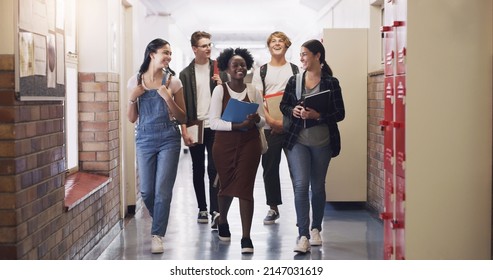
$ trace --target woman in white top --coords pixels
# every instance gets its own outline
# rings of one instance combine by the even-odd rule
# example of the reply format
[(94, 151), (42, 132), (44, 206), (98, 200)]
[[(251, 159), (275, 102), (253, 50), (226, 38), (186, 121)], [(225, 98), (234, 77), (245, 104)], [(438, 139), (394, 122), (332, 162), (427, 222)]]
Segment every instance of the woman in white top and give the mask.
[(173, 72), (168, 68), (172, 53), (169, 43), (162, 39), (155, 39), (147, 45), (143, 62), (138, 73), (128, 81), (128, 88), (130, 93), (127, 114), (129, 121), (136, 124), (136, 151), (141, 195), (152, 219), (151, 237), (151, 253), (163, 253), (164, 249), (162, 239), (166, 232), (168, 221), (173, 188), (176, 176), (181, 144), (181, 137), (178, 124), (186, 121), (185, 108), (181, 81), (173, 76)]
[[(253, 188), (261, 154), (261, 145), (258, 128), (262, 128), (265, 123), (262, 98), (261, 93), (252, 86), (248, 86), (243, 82), (247, 72), (253, 65), (253, 57), (247, 49), (237, 48), (224, 50), (217, 59), (219, 69), (228, 73), (231, 81), (215, 88), (212, 95), (209, 115), (211, 129), (216, 130), (215, 141), (213, 147), (213, 156), (219, 178), (218, 204), (220, 213), (218, 229), (219, 240), (230, 241), (230, 234), (227, 216), (233, 198), (238, 196), (240, 203), (240, 213), (242, 225), (242, 237), (241, 241), (242, 253), (253, 253), (253, 246), (250, 234), (254, 206), (253, 195)], [(240, 123), (234, 123), (223, 120), (221, 116), (228, 102), (231, 98), (248, 102), (254, 102), (259, 104), (257, 112), (249, 115)]]

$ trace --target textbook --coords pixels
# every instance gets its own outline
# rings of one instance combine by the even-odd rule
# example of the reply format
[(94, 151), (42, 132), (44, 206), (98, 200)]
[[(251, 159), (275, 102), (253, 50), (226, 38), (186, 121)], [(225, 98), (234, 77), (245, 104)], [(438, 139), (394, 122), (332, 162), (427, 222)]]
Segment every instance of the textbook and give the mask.
[(203, 144), (203, 140), (204, 128), (203, 123), (204, 125), (204, 121), (198, 121), (193, 124), (189, 126), (187, 124), (187, 131), (192, 137), (194, 141), (194, 144)]
[(232, 98), (230, 98), (221, 118), (225, 121), (236, 123), (240, 123), (247, 119), (247, 116), (256, 112), (258, 108), (259, 104), (242, 101)]
[(283, 96), (284, 91), (282, 91), (270, 94), (266, 94), (264, 97), (266, 102), (268, 112), (272, 118), (276, 119), (277, 120), (282, 120), (283, 118), (282, 112), (280, 110), (280, 106), (279, 106)]
[[(304, 108), (309, 108), (314, 110), (320, 113), (327, 113), (329, 110), (329, 97), (330, 89), (324, 91), (313, 94), (305, 97), (303, 103)], [(318, 123), (314, 120), (305, 120), (305, 128), (308, 128), (313, 126), (317, 124)]]

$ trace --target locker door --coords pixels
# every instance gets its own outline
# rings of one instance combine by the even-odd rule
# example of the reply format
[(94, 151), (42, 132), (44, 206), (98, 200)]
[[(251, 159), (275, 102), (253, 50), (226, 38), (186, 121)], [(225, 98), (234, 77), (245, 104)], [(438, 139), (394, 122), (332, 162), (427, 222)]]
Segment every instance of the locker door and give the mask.
[(405, 23), (404, 21), (398, 21), (394, 22), (394, 23), (396, 43), (396, 73), (397, 75), (401, 75), (406, 73), (406, 36), (407, 38)]
[(384, 82), (385, 91), (384, 112), (384, 120), (380, 122), (384, 131), (384, 169), (393, 172), (394, 150), (394, 142), (393, 129), (392, 125), (394, 117), (394, 77), (385, 77)]
[(390, 76), (394, 75), (394, 68), (395, 44), (393, 27), (391, 26), (383, 26), (381, 29), (384, 42), (384, 72), (385, 76)]
[(396, 184), (395, 207), (395, 219), (392, 224), (394, 230), (395, 238), (395, 256), (396, 260), (405, 260), (405, 178), (396, 175)]
[(387, 260), (393, 259), (394, 251), (394, 232), (392, 223), (394, 219), (394, 176), (392, 172), (388, 170), (385, 170), (385, 181), (384, 204), (384, 212), (380, 213), (380, 217), (383, 221), (384, 235), (384, 259)]
[(395, 130), (395, 135), (396, 139), (395, 145), (396, 173), (398, 176), (405, 177), (405, 111), (406, 89), (406, 76), (395, 76), (395, 90), (396, 94), (395, 109), (395, 120), (393, 123)]

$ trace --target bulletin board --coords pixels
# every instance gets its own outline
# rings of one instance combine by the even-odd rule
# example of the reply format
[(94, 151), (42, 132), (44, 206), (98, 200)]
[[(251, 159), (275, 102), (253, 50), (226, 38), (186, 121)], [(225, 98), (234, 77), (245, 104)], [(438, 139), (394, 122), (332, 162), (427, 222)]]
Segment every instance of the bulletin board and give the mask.
[(64, 36), (64, 0), (17, 0), (17, 22), (18, 29), (16, 41), (16, 90), (18, 99), (24, 101), (63, 100), (65, 97), (65, 59)]

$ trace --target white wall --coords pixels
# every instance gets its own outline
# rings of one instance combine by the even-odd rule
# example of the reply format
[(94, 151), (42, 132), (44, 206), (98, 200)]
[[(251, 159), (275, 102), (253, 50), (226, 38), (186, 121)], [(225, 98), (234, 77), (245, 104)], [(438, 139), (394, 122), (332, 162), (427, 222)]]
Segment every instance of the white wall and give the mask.
[(143, 61), (145, 49), (149, 42), (157, 38), (161, 38), (169, 42), (173, 50), (174, 45), (170, 37), (169, 27), (171, 23), (170, 18), (165, 16), (149, 15), (146, 14), (146, 10), (144, 6), (136, 3), (134, 6), (134, 14), (133, 18), (135, 19), (133, 34), (134, 34), (134, 51), (135, 55), (134, 59), (136, 73)]
[(370, 20), (368, 34), (368, 71), (369, 73), (383, 69), (382, 58), (382, 42), (380, 29), (382, 25), (381, 14), (381, 5), (383, 5), (383, 0), (379, 1), (375, 1), (375, 4), (370, 6), (369, 13), (370, 11)]
[(333, 10), (333, 28), (369, 28), (369, 0), (343, 0), (336, 5)]
[(112, 72), (117, 73), (119, 70), (119, 55), (120, 49), (118, 43), (120, 40), (120, 26), (121, 28), (120, 15), (121, 5), (119, 0), (109, 0), (105, 1), (95, 0), (86, 0), (82, 1), (78, 1), (77, 12), (78, 10), (78, 40), (79, 62), (79, 72)]
[(490, 259), (491, 242), (492, 158), (492, 52), (493, 0), (474, 1), (462, 0), (413, 0), (408, 2), (408, 22), (406, 128), (406, 259)]

